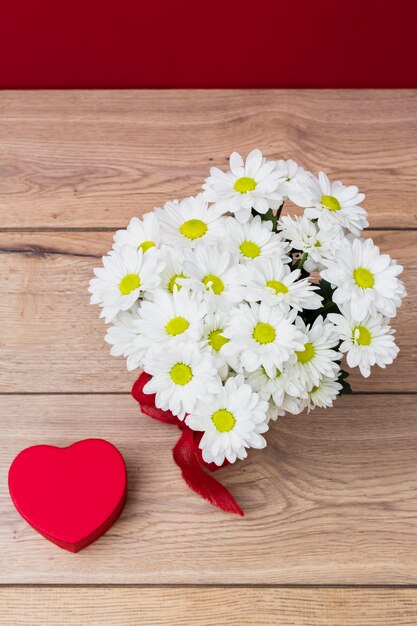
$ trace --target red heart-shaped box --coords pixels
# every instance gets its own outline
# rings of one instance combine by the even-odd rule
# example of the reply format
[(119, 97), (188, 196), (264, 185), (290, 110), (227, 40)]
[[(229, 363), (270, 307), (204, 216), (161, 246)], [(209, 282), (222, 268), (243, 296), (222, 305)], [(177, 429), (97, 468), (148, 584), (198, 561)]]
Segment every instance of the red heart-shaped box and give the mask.
[(126, 465), (120, 452), (110, 443), (101, 439), (87, 439), (63, 448), (46, 445), (39, 445), (27, 448), (18, 454), (9, 469), (9, 491), (15, 506), (22, 517), (43, 536), (60, 547), (73, 552), (77, 552), (95, 541), (109, 529), (121, 514), (126, 500), (127, 486)]

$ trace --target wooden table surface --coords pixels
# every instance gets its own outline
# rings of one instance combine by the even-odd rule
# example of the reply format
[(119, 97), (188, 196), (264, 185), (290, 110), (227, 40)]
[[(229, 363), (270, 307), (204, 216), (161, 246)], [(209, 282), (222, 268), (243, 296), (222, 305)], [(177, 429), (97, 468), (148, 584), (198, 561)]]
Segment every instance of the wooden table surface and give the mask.
[[(415, 625), (417, 621), (417, 342), (417, 91), (258, 91), (118, 91), (0, 92), (0, 584), (0, 624), (9, 626), (85, 624), (228, 626), (270, 624), (305, 626)], [(134, 374), (126, 373), (124, 360), (110, 358), (97, 308), (89, 306), (88, 281), (101, 256), (111, 247), (112, 233), (130, 219), (170, 199), (196, 193), (212, 164), (223, 165), (233, 149), (246, 153), (256, 145), (273, 158), (293, 158), (313, 172), (322, 167), (331, 177), (358, 185), (365, 194), (371, 229), (368, 235), (406, 267), (404, 278), (409, 294), (395, 321), (401, 353), (395, 364), (365, 380), (353, 375), (355, 395), (341, 398), (333, 409), (279, 419), (268, 434), (268, 449), (250, 453), (249, 460), (222, 471), (222, 478), (247, 513), (241, 520), (211, 507), (185, 487), (169, 452), (179, 433), (140, 414), (129, 394)], [(63, 446), (86, 437), (104, 437), (117, 444), (126, 458), (130, 482), (127, 506), (118, 523), (100, 540), (76, 556), (56, 548), (31, 529), (16, 513), (7, 492), (7, 469), (17, 452), (30, 444), (47, 443)]]

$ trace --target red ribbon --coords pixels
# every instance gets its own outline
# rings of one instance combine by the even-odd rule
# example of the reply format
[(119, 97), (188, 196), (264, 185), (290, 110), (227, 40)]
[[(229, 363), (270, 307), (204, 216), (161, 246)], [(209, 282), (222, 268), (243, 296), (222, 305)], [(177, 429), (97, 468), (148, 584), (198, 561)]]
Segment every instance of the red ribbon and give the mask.
[(221, 467), (213, 463), (206, 463), (202, 457), (202, 450), (198, 447), (202, 437), (202, 433), (194, 431), (170, 412), (158, 409), (155, 404), (155, 394), (145, 394), (143, 390), (144, 386), (152, 377), (144, 371), (132, 386), (132, 395), (139, 404), (142, 412), (154, 419), (173, 425), (177, 425), (182, 431), (181, 435), (173, 449), (173, 456), (174, 460), (181, 470), (184, 480), (191, 489), (214, 505), (225, 511), (243, 516), (244, 513), (228, 490), (218, 481), (207, 473), (203, 468), (213, 472), (229, 464), (226, 460)]

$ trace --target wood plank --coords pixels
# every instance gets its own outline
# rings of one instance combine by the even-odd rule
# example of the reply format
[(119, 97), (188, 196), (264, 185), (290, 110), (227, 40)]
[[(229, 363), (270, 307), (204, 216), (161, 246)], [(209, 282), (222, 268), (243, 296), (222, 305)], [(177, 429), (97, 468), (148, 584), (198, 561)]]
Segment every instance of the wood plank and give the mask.
[(272, 624), (278, 626), (414, 626), (417, 622), (417, 593), (416, 589), (388, 588), (379, 589), (365, 588), (218, 588), (119, 588), (115, 587), (89, 588), (32, 587), (28, 588), (4, 588), (0, 590), (0, 626), (32, 626), (37, 623), (46, 626), (113, 626), (210, 626), (268, 626)]
[[(124, 395), (87, 395), (55, 396), (20, 396), (0, 396), (0, 492), (1, 514), (0, 537), (0, 583), (153, 584), (408, 584), (417, 584), (417, 426), (415, 396), (361, 395), (341, 398), (334, 411), (318, 410), (309, 415), (283, 417), (271, 426), (266, 450), (251, 450), (248, 460), (222, 470), (219, 477), (245, 510), (245, 518), (234, 517), (210, 506), (186, 487), (169, 451), (180, 434), (177, 429), (140, 415), (134, 400)], [(105, 437), (120, 447), (128, 466), (129, 490), (127, 505), (119, 521), (102, 539), (76, 555), (63, 551), (41, 537), (18, 516), (7, 493), (6, 472), (14, 456), (26, 446), (41, 443), (64, 446), (86, 437)]]
[(147, 211), (169, 199), (197, 193), (212, 164), (226, 165), (226, 159), (234, 148), (245, 153), (257, 145), (271, 158), (293, 158), (312, 171), (323, 169), (331, 176), (350, 184), (357, 184), (367, 195), (365, 206), (369, 212), (371, 227), (417, 226), (417, 90), (323, 90), (89, 91), (0, 92), (0, 227), (114, 227), (125, 224), (134, 213)]
[[(80, 233), (67, 232), (63, 233), (0, 233), (0, 261), (2, 269), (0, 273), (0, 288), (2, 295), (0, 305), (2, 366), (0, 374), (0, 391), (66, 392), (93, 391), (128, 392), (137, 374), (127, 372), (124, 359), (111, 357), (108, 352), (108, 345), (104, 342), (105, 326), (99, 319), (99, 308), (89, 305), (88, 284), (93, 268), (101, 263), (100, 257), (110, 249), (112, 237), (110, 232), (94, 232)], [(370, 231), (369, 235), (386, 251), (406, 265), (405, 280), (409, 293), (394, 323), (401, 352), (395, 363), (387, 369), (374, 368), (371, 378), (366, 380), (356, 373), (351, 377), (356, 391), (417, 391), (416, 371), (417, 357), (414, 335), (417, 319), (417, 231), (392, 231), (386, 232)]]

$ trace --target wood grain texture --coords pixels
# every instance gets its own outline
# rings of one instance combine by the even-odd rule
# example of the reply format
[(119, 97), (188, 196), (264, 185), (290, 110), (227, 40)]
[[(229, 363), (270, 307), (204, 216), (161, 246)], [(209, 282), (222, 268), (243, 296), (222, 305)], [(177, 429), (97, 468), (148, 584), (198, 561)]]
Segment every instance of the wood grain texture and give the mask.
[(332, 177), (358, 185), (367, 195), (365, 203), (372, 227), (417, 227), (417, 90), (231, 90), (191, 91), (70, 91), (0, 92), (0, 227), (114, 227), (124, 225), (133, 214), (150, 210), (169, 199), (197, 193), (211, 165), (225, 166), (232, 150), (247, 152), (258, 145), (270, 158), (293, 158), (312, 171), (323, 169)]
[[(141, 415), (134, 400), (124, 395), (75, 395), (67, 396), (29, 395), (25, 396), (0, 396), (0, 583), (151, 584), (406, 584), (417, 583), (417, 428), (415, 395), (373, 395), (343, 396), (333, 410), (317, 410), (309, 415), (286, 416), (271, 425), (266, 450), (252, 450), (247, 461), (221, 470), (220, 479), (229, 488), (247, 514), (241, 519), (214, 508), (189, 490), (172, 459), (171, 449), (179, 435), (179, 430)], [(86, 437), (104, 437), (119, 447), (127, 462), (129, 490), (127, 504), (121, 518), (104, 537), (76, 556), (61, 550), (37, 534), (16, 512), (7, 493), (7, 470), (14, 456), (24, 447), (44, 442), (64, 446)]]
[[(93, 275), (93, 268), (101, 264), (101, 256), (111, 248), (112, 233), (108, 232), (66, 233), (0, 233), (0, 294), (0, 315), (2, 367), (0, 373), (0, 392), (32, 391), (39, 392), (64, 392), (93, 391), (128, 392), (137, 373), (127, 373), (124, 359), (109, 357), (109, 346), (104, 342), (105, 326), (99, 318), (99, 308), (89, 305), (88, 282)], [(352, 383), (356, 391), (417, 391), (416, 372), (417, 360), (415, 330), (417, 323), (417, 232), (411, 231), (404, 232), (394, 231), (384, 232), (372, 231), (368, 234), (386, 251), (405, 265), (404, 277), (409, 294), (393, 323), (398, 330), (397, 339), (401, 349), (400, 356), (392, 366), (384, 370), (374, 367), (371, 378), (365, 380), (357, 373), (352, 374)]]
[(417, 622), (417, 589), (303, 588), (190, 588), (58, 588), (33, 587), (28, 589), (16, 588), (0, 589), (0, 626), (32, 626), (40, 624), (44, 626), (170, 626), (293, 626), (414, 626)]
[[(77, 624), (139, 626), (241, 626), (274, 624), (294, 626), (414, 626), (417, 622), (417, 589), (384, 588), (283, 588), (264, 585), (388, 585), (417, 584), (417, 446), (416, 373), (417, 219), (417, 91), (255, 91), (134, 91), (0, 92), (0, 400), (0, 584), (25, 586), (0, 588), (0, 624), (18, 626)], [(197, 193), (211, 165), (227, 166), (227, 157), (234, 148), (245, 153), (258, 145), (270, 158), (292, 157), (314, 172), (323, 167), (330, 176), (358, 186), (368, 195), (365, 201), (375, 242), (406, 266), (404, 277), (409, 294), (394, 323), (402, 354), (388, 370), (375, 369), (368, 381), (352, 374), (353, 388), (363, 394), (339, 399), (333, 410), (282, 418), (271, 427), (265, 451), (251, 451), (248, 461), (223, 470), (220, 477), (247, 512), (240, 520), (211, 507), (185, 487), (170, 451), (180, 431), (142, 416), (128, 393), (135, 374), (128, 374), (123, 359), (110, 358), (97, 308), (89, 305), (87, 287), (93, 269), (111, 246), (112, 230), (169, 199)], [(118, 445), (127, 460), (130, 494), (122, 517), (103, 538), (75, 556), (60, 550), (33, 531), (15, 512), (7, 491), (7, 470), (17, 452), (37, 442), (63, 446), (85, 437), (103, 437)], [(132, 584), (146, 587), (31, 587), (35, 584)]]

